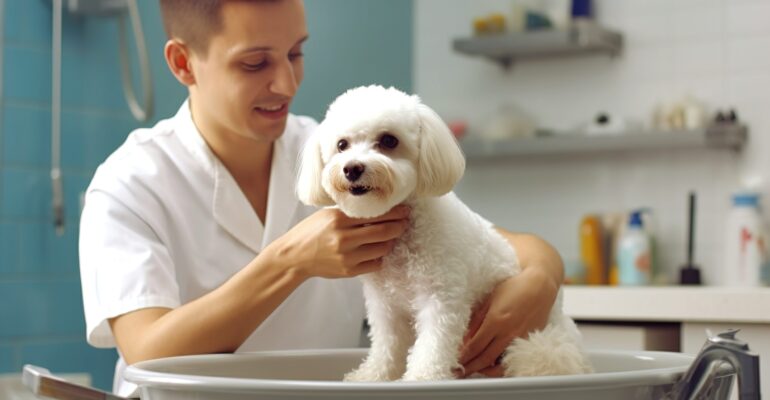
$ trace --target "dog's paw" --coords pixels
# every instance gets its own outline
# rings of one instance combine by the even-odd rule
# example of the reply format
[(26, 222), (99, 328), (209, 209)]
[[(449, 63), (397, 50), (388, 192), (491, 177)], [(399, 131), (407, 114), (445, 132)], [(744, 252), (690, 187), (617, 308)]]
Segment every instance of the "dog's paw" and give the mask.
[(424, 381), (447, 380), (453, 380), (457, 378), (450, 368), (432, 368), (428, 369), (419, 369), (407, 370), (402, 379), (404, 381)]
[(400, 378), (393, 372), (383, 368), (371, 368), (363, 365), (355, 370), (345, 374), (343, 380), (347, 382), (379, 382), (392, 381)]

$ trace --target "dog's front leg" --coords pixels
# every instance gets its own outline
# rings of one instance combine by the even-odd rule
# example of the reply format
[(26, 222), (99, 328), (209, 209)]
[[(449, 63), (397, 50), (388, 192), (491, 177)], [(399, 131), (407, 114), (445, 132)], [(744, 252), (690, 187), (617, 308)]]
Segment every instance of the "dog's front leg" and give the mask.
[(460, 368), (459, 359), (460, 346), (470, 318), (470, 307), (455, 299), (451, 300), (433, 293), (417, 297), (416, 307), (418, 307), (416, 321), (417, 339), (408, 357), (407, 370), (403, 379), (412, 381), (419, 380), (439, 380), (454, 379), (453, 370)]
[(371, 347), (366, 359), (357, 369), (345, 375), (344, 380), (349, 381), (369, 382), (378, 381), (391, 381), (399, 379), (404, 374), (408, 350), (414, 341), (414, 332), (411, 326), (411, 318), (403, 304), (399, 304), (398, 300), (386, 295), (382, 287), (365, 279), (364, 286), (367, 314), (370, 326), (369, 336), (371, 340)]

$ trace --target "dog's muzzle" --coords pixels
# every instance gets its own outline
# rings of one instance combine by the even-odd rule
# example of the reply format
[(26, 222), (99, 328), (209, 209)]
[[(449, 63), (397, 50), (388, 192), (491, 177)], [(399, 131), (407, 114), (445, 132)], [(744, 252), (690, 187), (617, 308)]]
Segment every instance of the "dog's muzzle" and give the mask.
[(368, 186), (358, 185), (354, 186), (351, 186), (349, 190), (349, 191), (352, 195), (357, 196), (363, 195), (367, 193), (372, 190), (372, 187)]

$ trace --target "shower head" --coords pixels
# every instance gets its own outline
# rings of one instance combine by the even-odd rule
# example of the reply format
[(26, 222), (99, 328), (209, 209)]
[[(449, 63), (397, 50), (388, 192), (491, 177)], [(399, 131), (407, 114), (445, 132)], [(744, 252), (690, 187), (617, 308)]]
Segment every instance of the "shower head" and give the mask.
[[(148, 121), (152, 115), (154, 103), (150, 64), (145, 42), (138, 5), (138, 0), (42, 0), (52, 2), (58, 10), (64, 10), (73, 15), (85, 17), (93, 16), (98, 17), (115, 17), (118, 24), (119, 46), (119, 54), (121, 70), (121, 80), (125, 98), (131, 112), (135, 119), (141, 122)], [(143, 105), (138, 101), (131, 80), (128, 38), (125, 25), (126, 21), (130, 21), (136, 43), (140, 72), (141, 86), (143, 90)]]

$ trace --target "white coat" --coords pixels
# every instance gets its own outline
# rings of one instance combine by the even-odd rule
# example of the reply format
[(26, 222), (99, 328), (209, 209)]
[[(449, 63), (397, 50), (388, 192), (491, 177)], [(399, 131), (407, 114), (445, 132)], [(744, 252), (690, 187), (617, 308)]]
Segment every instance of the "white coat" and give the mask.
[[(159, 122), (152, 128), (136, 130), (97, 170), (86, 194), (80, 229), (80, 266), (88, 342), (95, 347), (116, 347), (107, 319), (147, 307), (175, 308), (199, 297), (219, 286), (250, 262), (266, 246), (315, 210), (300, 203), (295, 196), (294, 185), (298, 155), (305, 139), (317, 125), (312, 119), (290, 115), (285, 132), (274, 144), (265, 226), (259, 219), (232, 176), (207, 145), (193, 123), (186, 101), (174, 117)], [(311, 348), (357, 347), (365, 310), (358, 280), (313, 278), (305, 282), (260, 325), (237, 351)], [(136, 387), (121, 378), (126, 364), (121, 357), (117, 363), (113, 392), (127, 397), (135, 392)]]

